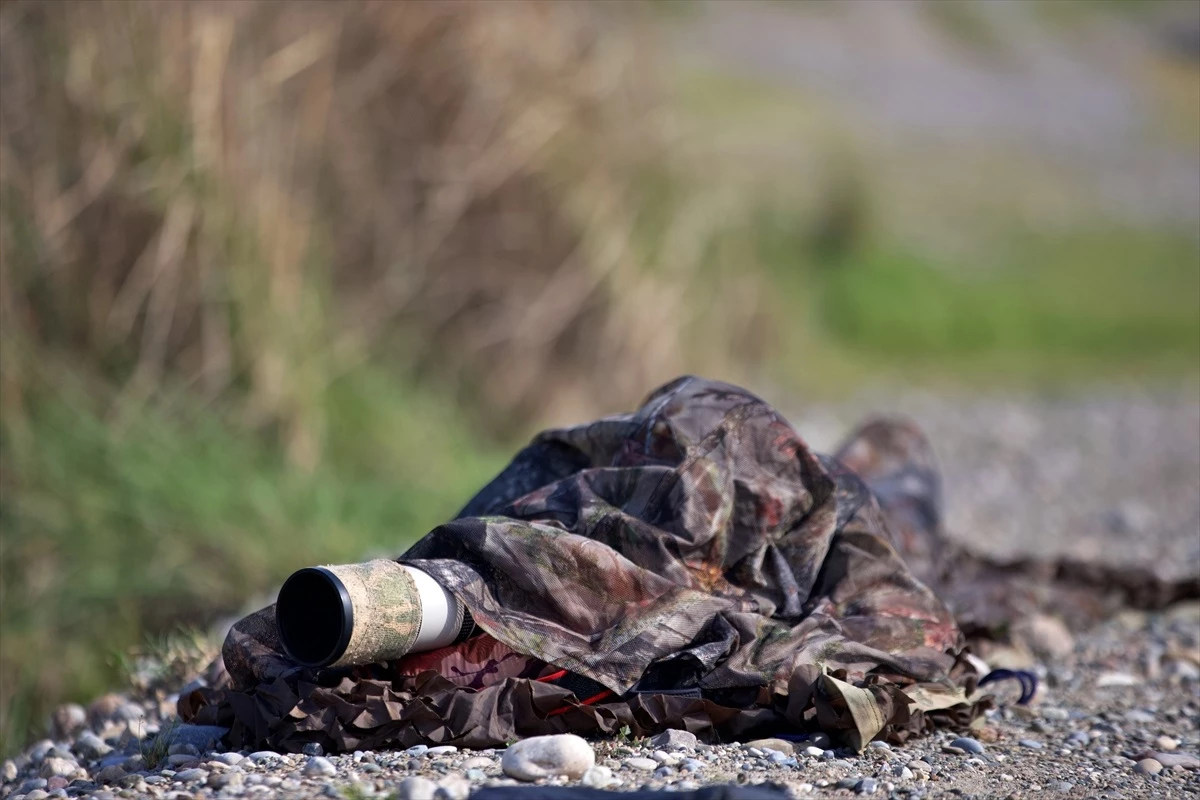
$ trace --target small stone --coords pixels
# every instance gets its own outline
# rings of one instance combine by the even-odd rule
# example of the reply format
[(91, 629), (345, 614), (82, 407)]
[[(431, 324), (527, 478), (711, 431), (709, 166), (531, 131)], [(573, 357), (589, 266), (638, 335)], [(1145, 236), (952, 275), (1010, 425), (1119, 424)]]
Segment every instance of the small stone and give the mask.
[(122, 703), (122, 699), (116, 694), (107, 694), (98, 698), (88, 705), (87, 712), (88, 719), (94, 727), (99, 727), (101, 723), (114, 719), (118, 708)]
[(101, 769), (93, 776), (96, 781), (102, 783), (113, 783), (124, 777), (126, 773), (122, 766), (116, 765), (109, 765)]
[(1064, 709), (1053, 707), (1046, 707), (1041, 710), (1041, 716), (1045, 719), (1051, 721), (1065, 721), (1069, 719), (1069, 712)]
[[(564, 775), (571, 779), (581, 778), (596, 763), (593, 748), (581, 737), (571, 734), (559, 734), (533, 737), (521, 740), (508, 747), (501, 759), (501, 767), (506, 775), (524, 781), (532, 781), (557, 775)], [(656, 767), (657, 762), (646, 758)]]
[(669, 766), (664, 765), (657, 768), (653, 773), (654, 777), (662, 779), (670, 777), (675, 774), (675, 770)]
[(320, 743), (315, 742), (305, 743), (302, 749), (302, 753), (307, 756), (313, 757), (318, 756), (325, 756), (324, 749)]
[(454, 746), (445, 745), (447, 746), (438, 746), (430, 748), (425, 752), (429, 757), (453, 754), (457, 752), (458, 748)]
[(425, 754), (429, 749), (428, 745), (418, 744), (409, 748), (404, 752), (408, 755), (413, 756), (420, 756)]
[(483, 770), (476, 768), (464, 770), (464, 773), (467, 779), (475, 782), (486, 780), (487, 775)]
[(669, 766), (675, 766), (679, 763), (680, 757), (676, 755), (667, 753), (661, 750), (657, 750), (652, 753), (652, 757), (661, 764)]
[[(396, 800), (436, 800), (436, 795), (439, 787), (435, 782), (424, 777), (414, 776), (403, 779), (396, 787), (395, 796)], [(340, 793), (333, 795), (340, 798)]]
[(73, 745), (74, 752), (83, 758), (90, 760), (100, 759), (112, 753), (113, 749), (94, 733), (90, 731), (84, 731)]
[(33, 778), (23, 782), (18, 788), (16, 793), (25, 794), (38, 789), (44, 789), (48, 784), (47, 780), (42, 778)]
[(613, 781), (613, 775), (612, 770), (607, 767), (599, 765), (595, 765), (587, 770), (581, 779), (581, 785), (595, 789), (604, 789), (611, 785)]
[(245, 756), (235, 752), (225, 752), (214, 757), (214, 760), (229, 766), (236, 766), (245, 759)]
[(1041, 614), (1034, 614), (1018, 623), (1014, 630), (1015, 637), (1026, 641), (1035, 653), (1051, 662), (1061, 661), (1072, 653), (1075, 647), (1074, 639), (1068, 628), (1060, 618)]
[(235, 771), (230, 772), (211, 774), (207, 781), (208, 786), (218, 790), (241, 788), (244, 782), (244, 777), (242, 773)]
[(181, 754), (169, 755), (167, 759), (167, 764), (174, 767), (177, 766), (182, 766), (194, 763), (198, 761), (198, 757), (190, 754), (183, 753)]
[(636, 770), (650, 772), (656, 769), (660, 765), (652, 759), (641, 757), (626, 758), (622, 763), (628, 767)]
[(1185, 753), (1171, 753), (1155, 752), (1151, 757), (1167, 768), (1181, 767), (1186, 770), (1191, 770), (1200, 769), (1200, 759), (1193, 755)]
[(195, 757), (199, 756), (199, 750), (194, 746), (185, 742), (176, 742), (169, 745), (168, 750), (168, 755), (189, 755)]
[(1138, 761), (1133, 770), (1141, 774), (1155, 775), (1160, 773), (1164, 767), (1158, 760), (1151, 758)]
[(875, 749), (886, 750), (891, 750), (890, 746), (887, 742), (883, 741), (871, 741), (868, 746)]
[(191, 768), (179, 772), (173, 777), (177, 781), (186, 783), (196, 781), (206, 781), (209, 775), (206, 770), (198, 768)]
[(305, 766), (303, 771), (306, 776), (327, 776), (331, 777), (337, 775), (337, 768), (326, 758), (317, 756), (309, 758)]
[(669, 729), (649, 739), (649, 745), (659, 749), (694, 749), (698, 743), (697, 737), (690, 732), (674, 729)]
[(1067, 781), (1059, 781), (1051, 784), (1050, 788), (1055, 791), (1062, 793), (1071, 792), (1074, 788), (1074, 784)]
[(247, 757), (253, 762), (256, 763), (268, 762), (280, 760), (280, 754), (272, 751), (258, 751), (250, 753)]
[(1042, 749), (1045, 745), (1041, 742), (1036, 740), (1026, 739), (1019, 739), (1018, 744), (1022, 747), (1033, 749)]
[(6, 782), (16, 781), (15, 780), (18, 774), (18, 769), (14, 761), (8, 759), (3, 762), (3, 766), (0, 770), (0, 777)]
[(961, 737), (954, 740), (950, 743), (950, 747), (959, 749), (963, 751), (975, 754), (982, 754), (985, 750), (984, 746), (976, 740), (968, 737)]
[(914, 772), (907, 766), (902, 766), (896, 776), (902, 780), (910, 780), (915, 777)]
[(47, 792), (40, 789), (35, 789), (25, 795), (25, 800), (43, 800), (51, 795)]
[(859, 794), (871, 794), (877, 791), (878, 785), (877, 781), (872, 778), (865, 778), (855, 783), (854, 790)]
[(1158, 750), (1167, 752), (1175, 750), (1178, 746), (1178, 741), (1171, 737), (1163, 735), (1155, 739), (1155, 745)]
[(62, 758), (55, 758), (51, 757), (44, 760), (39, 771), (39, 775), (44, 778), (56, 776), (68, 776), (73, 775), (79, 766), (75, 761)]
[(467, 800), (472, 790), (470, 783), (467, 779), (457, 775), (451, 775), (438, 782), (438, 788), (435, 795), (436, 800)]
[(966, 751), (960, 748), (956, 747), (952, 745), (942, 746), (942, 752), (947, 754), (956, 755), (965, 755)]
[(813, 746), (809, 746), (805, 748), (804, 753), (810, 756), (818, 758), (822, 756), (824, 752), (821, 748)]
[(1129, 687), (1141, 684), (1141, 679), (1134, 675), (1122, 672), (1108, 672), (1099, 676), (1096, 681), (1096, 687), (1100, 688), (1119, 687)]
[(495, 761), (489, 758), (488, 757), (473, 757), (466, 760), (460, 765), (461, 769), (484, 769), (496, 766)]
[(794, 745), (790, 742), (776, 738), (769, 738), (751, 741), (744, 744), (742, 748), (755, 748), (759, 750), (772, 750), (783, 753), (787, 755), (792, 755), (795, 750)]
[(816, 732), (807, 736), (803, 743), (809, 746), (817, 747), (823, 750), (830, 749), (832, 743), (829, 735), (822, 732)]
[(68, 703), (57, 708), (51, 715), (51, 727), (55, 738), (61, 740), (68, 739), (87, 726), (87, 714), (83, 707), (74, 703)]

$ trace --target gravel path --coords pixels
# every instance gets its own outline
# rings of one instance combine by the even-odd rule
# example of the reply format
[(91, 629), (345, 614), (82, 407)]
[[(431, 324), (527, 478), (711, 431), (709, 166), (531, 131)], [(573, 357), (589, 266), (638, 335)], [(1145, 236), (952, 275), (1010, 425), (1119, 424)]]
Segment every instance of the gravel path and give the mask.
[[(717, 783), (776, 783), (796, 797), (872, 796), (905, 799), (947, 797), (1181, 798), (1200, 796), (1200, 604), (1188, 603), (1162, 613), (1127, 612), (1090, 631), (1072, 633), (1050, 625), (1044, 661), (1024, 664), (1041, 674), (1043, 684), (1033, 704), (1021, 708), (1009, 686), (997, 688), (1001, 703), (968, 741), (946, 732), (899, 747), (873, 746), (861, 754), (835, 749), (820, 734), (808, 741), (706, 746), (680, 733), (649, 741), (593, 741), (582, 765), (560, 767), (571, 774), (537, 781), (625, 790), (644, 787), (682, 790)], [(1066, 553), (1153, 564), (1172, 574), (1195, 573), (1200, 562), (1200, 400), (1190, 391), (1154, 395), (1128, 391), (1089, 395), (1088, 399), (1019, 397), (953, 400), (921, 396), (860, 397), (837, 407), (809, 408), (792, 420), (815, 447), (830, 449), (851, 423), (873, 408), (897, 409), (914, 417), (929, 431), (946, 467), (950, 528), (962, 541), (995, 555)], [(0, 796), (14, 800), (65, 797), (113, 798), (374, 797), (464, 799), (479, 786), (518, 785), (520, 753), (464, 752), (451, 747), (340, 755), (227, 752), (210, 741), (216, 730), (173, 724), (174, 695), (163, 691), (149, 700), (109, 694), (86, 708), (66, 705), (55, 714), (55, 736), (2, 765)]]

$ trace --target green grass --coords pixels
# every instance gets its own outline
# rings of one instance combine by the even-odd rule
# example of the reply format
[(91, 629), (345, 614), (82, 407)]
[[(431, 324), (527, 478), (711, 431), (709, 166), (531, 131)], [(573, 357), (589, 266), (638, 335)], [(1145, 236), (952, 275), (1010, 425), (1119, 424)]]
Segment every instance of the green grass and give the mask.
[(1100, 378), (1195, 377), (1200, 367), (1200, 250), (1195, 239), (1181, 235), (1112, 229), (1044, 235), (1014, 232), (1006, 248), (967, 263), (946, 263), (899, 246), (868, 240), (851, 242), (848, 249), (831, 257), (815, 252), (811, 233), (781, 215), (759, 216), (751, 227), (758, 260), (774, 290), (779, 359), (773, 370), (810, 388), (830, 388), (830, 384), (853, 384), (870, 375), (920, 381), (951, 377), (958, 385), (1052, 384)]
[(20, 484), (6, 489), (0, 511), (3, 532), (0, 610), (4, 639), (0, 660), (4, 689), (3, 746), (7, 752), (39, 727), (53, 705), (71, 699), (84, 702), (122, 682), (121, 657), (152, 634), (181, 625), (206, 625), (275, 586), (294, 569), (317, 563), (355, 561), (377, 552), (396, 553), (457, 510), (503, 463), (503, 453), (474, 443), (453, 410), (374, 371), (360, 369), (335, 383), (324, 392), (331, 448), (317, 469), (309, 473), (288, 467), (269, 431), (248, 432), (217, 408), (198, 408), (185, 398), (150, 408), (99, 416), (87, 396), (67, 393), (46, 394), (30, 405), (24, 423), (5, 427), (1, 468)]

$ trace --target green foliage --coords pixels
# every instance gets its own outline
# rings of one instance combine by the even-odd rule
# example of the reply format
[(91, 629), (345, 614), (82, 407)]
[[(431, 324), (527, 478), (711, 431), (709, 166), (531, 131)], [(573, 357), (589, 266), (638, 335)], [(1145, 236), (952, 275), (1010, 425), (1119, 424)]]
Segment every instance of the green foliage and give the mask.
[(52, 704), (69, 698), (84, 701), (122, 681), (120, 655), (143, 643), (148, 634), (182, 624), (207, 625), (281, 582), (292, 570), (310, 564), (361, 560), (371, 552), (398, 554), (421, 534), (449, 517), (499, 468), (503, 455), (477, 445), (450, 409), (365, 368), (335, 380), (322, 397), (333, 444), (321, 464), (310, 472), (291, 467), (267, 430), (249, 434), (215, 408), (201, 408), (184, 397), (164, 408), (122, 409), (101, 418), (86, 397), (64, 393), (37, 397), (22, 425), (4, 428), (1, 470), (20, 478), (19, 491), (5, 491), (0, 513), (4, 531), (0, 612), (5, 642), (0, 662), (8, 711), (3, 719), (6, 741), (41, 723)]
[[(795, 367), (838, 363), (832, 374), (893, 372), (912, 376), (953, 375), (958, 383), (992, 384), (1041, 382), (1104, 376), (1195, 375), (1200, 359), (1200, 250), (1194, 237), (1111, 228), (1039, 235), (1019, 231), (1008, 237), (1006, 248), (957, 263), (921, 255), (907, 247), (863, 237), (834, 258), (820, 257), (804, 227), (777, 211), (758, 215), (751, 226), (758, 260), (779, 299), (774, 315), (783, 352), (808, 351)], [(776, 366), (785, 376), (795, 369), (785, 358)]]

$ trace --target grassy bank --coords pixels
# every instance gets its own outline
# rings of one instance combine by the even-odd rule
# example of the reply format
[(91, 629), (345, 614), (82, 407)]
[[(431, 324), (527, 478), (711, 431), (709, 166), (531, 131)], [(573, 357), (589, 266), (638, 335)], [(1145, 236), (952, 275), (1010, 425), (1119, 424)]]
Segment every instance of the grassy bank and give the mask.
[(458, 416), (432, 396), (408, 391), (386, 375), (363, 370), (334, 382), (323, 396), (332, 444), (319, 466), (311, 471), (293, 468), (269, 433), (249, 436), (218, 409), (200, 407), (183, 395), (148, 407), (112, 406), (103, 418), (91, 397), (62, 391), (39, 396), (20, 427), (7, 427), (3, 440), (4, 499), (0, 511), (4, 532), (0, 553), (0, 621), (4, 634), (0, 671), (3, 678), (4, 737), (9, 746), (39, 727), (56, 702), (84, 701), (122, 682), (124, 656), (150, 636), (185, 626), (203, 629), (276, 586), (294, 569), (311, 564), (357, 561), (372, 553), (398, 553), (428, 529), (451, 516), (502, 463), (501, 453), (472, 439)]

